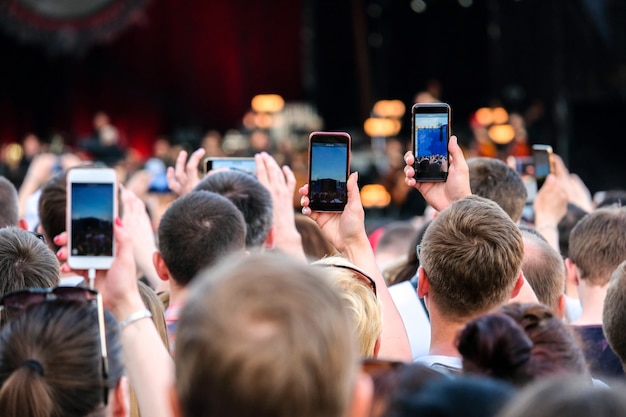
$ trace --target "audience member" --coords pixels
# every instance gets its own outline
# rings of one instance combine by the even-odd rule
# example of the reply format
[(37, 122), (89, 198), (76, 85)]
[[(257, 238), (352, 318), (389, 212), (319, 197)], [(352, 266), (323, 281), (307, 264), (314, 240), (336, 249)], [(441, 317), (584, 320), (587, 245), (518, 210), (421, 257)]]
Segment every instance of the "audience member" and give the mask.
[(607, 207), (596, 210), (585, 217), (574, 227), (570, 236), (569, 257), (565, 260), (569, 279), (577, 285), (582, 311), (580, 317), (572, 323), (574, 329), (582, 339), (585, 355), (593, 375), (601, 379), (612, 376), (623, 376), (624, 374), (620, 361), (607, 343), (602, 328), (602, 319), (603, 305), (611, 275), (621, 262), (626, 260), (626, 208), (616, 207)]
[(558, 376), (581, 375), (589, 377), (584, 356), (574, 337), (562, 320), (554, 315), (547, 306), (539, 304), (514, 304), (505, 305), (496, 311), (479, 317), (469, 322), (457, 336), (457, 347), (463, 358), (463, 372), (486, 376), (503, 380), (518, 386), (523, 386), (540, 379), (550, 376)]
[(389, 266), (399, 261), (406, 261), (406, 257), (415, 235), (417, 231), (415, 227), (410, 221), (396, 221), (382, 226), (383, 231), (377, 242), (374, 252), (378, 266), (383, 271)]
[(301, 236), (301, 238), (303, 249), (308, 261), (313, 261), (324, 258), (326, 256), (332, 256), (336, 254), (337, 250), (323, 233), (317, 223), (308, 217), (300, 213), (295, 213), (295, 225), (298, 232)]
[(158, 232), (158, 251), (154, 253), (154, 265), (159, 276), (162, 280), (170, 282), (170, 300), (166, 315), (170, 345), (174, 347), (175, 332), (180, 310), (184, 304), (188, 285), (201, 270), (214, 265), (227, 255), (234, 253), (243, 254), (245, 247), (245, 224), (241, 212), (226, 198), (216, 193), (205, 191), (196, 191), (175, 200), (162, 217)]
[(14, 185), (6, 178), (0, 175), (0, 227), (13, 226), (18, 226), (26, 231), (28, 227), (24, 219), (20, 219), (19, 212), (17, 191)]
[(608, 287), (604, 303), (602, 320), (603, 324), (603, 331), (607, 341), (611, 348), (619, 358), (623, 368), (626, 372), (626, 332), (624, 331), (626, 324), (626, 261), (623, 261), (616, 269), (613, 273)]
[(176, 385), (175, 406), (183, 417), (201, 416), (252, 416), (259, 417), (316, 416), (339, 417), (348, 415), (363, 416), (369, 411), (372, 386), (368, 378), (358, 376), (358, 357), (350, 317), (337, 292), (323, 277), (324, 271), (276, 254), (260, 253), (245, 258), (229, 259), (213, 269), (204, 271), (196, 280), (180, 319), (175, 357), (176, 369)]

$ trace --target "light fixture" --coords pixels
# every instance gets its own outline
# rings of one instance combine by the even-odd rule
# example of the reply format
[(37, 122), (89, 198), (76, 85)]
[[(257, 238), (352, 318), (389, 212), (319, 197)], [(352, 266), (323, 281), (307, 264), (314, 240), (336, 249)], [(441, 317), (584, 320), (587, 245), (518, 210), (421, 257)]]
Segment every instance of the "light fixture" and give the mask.
[(382, 208), (387, 206), (391, 201), (391, 197), (389, 193), (383, 185), (377, 184), (367, 184), (362, 187), (360, 192), (360, 196), (362, 205), (366, 208)]
[(280, 95), (276, 94), (261, 94), (253, 97), (251, 104), (253, 110), (258, 113), (275, 113), (280, 112), (283, 108), (285, 104), (284, 99)]
[(488, 134), (492, 141), (498, 144), (508, 144), (513, 140), (515, 136), (515, 132), (513, 128), (510, 124), (500, 124), (491, 126), (488, 130)]
[(398, 119), (384, 118), (380, 118), (377, 117), (373, 118), (368, 118), (364, 123), (364, 130), (367, 135), (371, 137), (388, 137), (393, 136), (398, 134), (401, 128), (401, 123)]
[(405, 111), (405, 106), (403, 102), (399, 100), (395, 99), (396, 100), (380, 100), (376, 102), (373, 108), (374, 114), (378, 117), (389, 118), (393, 118), (400, 119), (404, 115)]

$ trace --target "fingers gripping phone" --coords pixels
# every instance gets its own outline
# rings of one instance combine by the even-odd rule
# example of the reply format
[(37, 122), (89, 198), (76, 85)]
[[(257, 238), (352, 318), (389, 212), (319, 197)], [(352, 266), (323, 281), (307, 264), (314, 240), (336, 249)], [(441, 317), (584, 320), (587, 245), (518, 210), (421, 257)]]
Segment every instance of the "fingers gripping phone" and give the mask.
[(347, 181), (349, 176), (351, 139), (350, 135), (344, 132), (312, 132), (309, 137), (309, 190), (308, 194), (309, 202), (309, 208), (313, 211), (324, 211), (333, 212), (342, 211), (347, 203)]
[(412, 122), (412, 148), (415, 159), (413, 166), (415, 174), (414, 179), (419, 182), (447, 181), (449, 164), (448, 145), (450, 135), (451, 107), (445, 103), (418, 103), (413, 105), (411, 114)]
[(67, 180), (67, 223), (68, 245), (68, 264), (73, 269), (109, 269), (115, 254), (113, 231), (113, 224), (117, 214), (117, 195), (118, 185), (116, 172), (109, 168), (74, 168), (68, 171)]
[(205, 174), (212, 170), (224, 168), (231, 168), (247, 172), (256, 176), (256, 163), (254, 157), (208, 157), (204, 159)]
[(549, 174), (554, 172), (554, 164), (552, 147), (548, 145), (533, 145), (533, 153), (535, 177), (538, 191), (540, 189)]

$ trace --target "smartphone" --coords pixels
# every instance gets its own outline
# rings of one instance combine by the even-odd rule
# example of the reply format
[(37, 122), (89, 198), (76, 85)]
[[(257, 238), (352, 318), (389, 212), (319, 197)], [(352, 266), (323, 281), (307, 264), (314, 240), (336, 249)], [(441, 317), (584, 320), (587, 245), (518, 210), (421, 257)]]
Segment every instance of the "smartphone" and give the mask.
[(115, 170), (108, 168), (87, 168), (78, 167), (69, 170), (67, 176), (67, 224), (68, 246), (68, 264), (73, 269), (92, 269), (100, 270), (109, 269), (115, 255), (113, 231), (113, 224), (117, 214), (117, 205), (118, 182)]
[(344, 132), (312, 132), (309, 137), (309, 190), (308, 194), (309, 202), (309, 208), (314, 211), (339, 212), (343, 210), (347, 202), (347, 181), (349, 176), (351, 145), (351, 138), (349, 134)]
[(205, 174), (212, 170), (224, 168), (231, 168), (247, 172), (256, 176), (256, 163), (254, 157), (208, 157), (204, 159)]
[(535, 176), (537, 187), (537, 192), (541, 187), (549, 173), (553, 173), (554, 171), (553, 151), (551, 146), (537, 144), (532, 146), (533, 152), (534, 166)]
[(415, 174), (414, 179), (419, 182), (447, 181), (449, 164), (448, 145), (450, 135), (451, 107), (445, 103), (417, 103), (412, 106), (411, 116), (412, 120), (412, 148), (415, 159), (413, 166)]

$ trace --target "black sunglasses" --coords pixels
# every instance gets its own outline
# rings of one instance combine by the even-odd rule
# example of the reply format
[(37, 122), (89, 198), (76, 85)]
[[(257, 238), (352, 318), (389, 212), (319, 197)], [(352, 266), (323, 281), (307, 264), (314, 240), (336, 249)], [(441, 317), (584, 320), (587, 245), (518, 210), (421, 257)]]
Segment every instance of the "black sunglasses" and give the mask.
[(354, 273), (355, 277), (367, 285), (373, 292), (376, 297), (377, 295), (377, 291), (375, 282), (370, 276), (366, 274), (362, 271), (354, 267), (346, 265), (338, 264), (332, 264), (316, 263), (315, 265), (327, 267), (333, 267), (346, 269)]
[(0, 314), (5, 310), (12, 311), (21, 311), (32, 305), (38, 304), (46, 301), (53, 300), (80, 302), (95, 302), (97, 308), (102, 364), (102, 372), (104, 392), (103, 402), (106, 407), (108, 400), (108, 392), (107, 381), (109, 373), (108, 358), (106, 343), (106, 338), (103, 303), (101, 295), (97, 291), (85, 288), (75, 287), (58, 286), (51, 288), (28, 288), (11, 292), (0, 298)]

